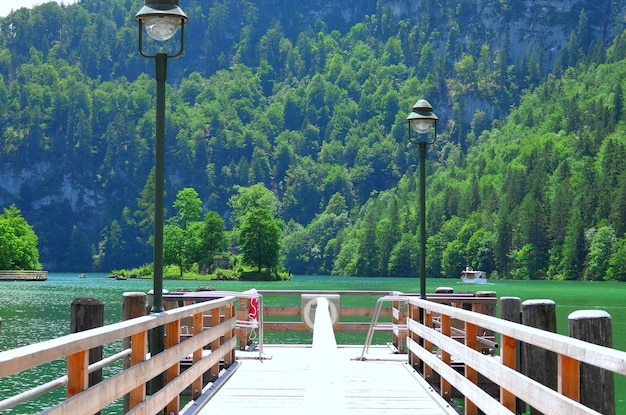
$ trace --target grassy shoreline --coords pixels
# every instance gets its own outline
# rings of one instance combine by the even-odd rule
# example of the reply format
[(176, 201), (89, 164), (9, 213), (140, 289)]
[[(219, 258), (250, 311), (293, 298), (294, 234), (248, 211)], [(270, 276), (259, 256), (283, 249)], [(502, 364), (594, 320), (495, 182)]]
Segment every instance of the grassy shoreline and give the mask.
[[(178, 267), (169, 265), (163, 268), (163, 278), (169, 280), (185, 280), (208, 281), (286, 281), (291, 279), (291, 274), (285, 271), (267, 270), (259, 271), (253, 268), (240, 266), (235, 269), (225, 269), (219, 268), (211, 273), (204, 273), (193, 270), (186, 271), (181, 274)], [(152, 264), (147, 264), (138, 268), (114, 270), (110, 272), (108, 278), (152, 279), (154, 274)]]

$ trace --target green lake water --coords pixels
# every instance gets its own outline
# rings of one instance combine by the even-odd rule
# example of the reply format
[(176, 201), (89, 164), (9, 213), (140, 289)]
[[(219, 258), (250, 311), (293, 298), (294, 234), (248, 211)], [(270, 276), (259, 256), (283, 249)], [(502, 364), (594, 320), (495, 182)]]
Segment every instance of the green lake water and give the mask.
[[(51, 273), (47, 282), (0, 282), (2, 293), (0, 297), (0, 351), (46, 340), (69, 334), (70, 303), (77, 297), (93, 297), (105, 302), (105, 325), (121, 321), (121, 302), (123, 292), (137, 291), (148, 292), (152, 287), (152, 281), (131, 279), (124, 281), (105, 278), (104, 274), (90, 274), (84, 279), (79, 279), (77, 274), (59, 274)], [(439, 286), (450, 286), (456, 291), (495, 291), (498, 297), (507, 296), (521, 297), (522, 301), (530, 299), (549, 299), (555, 301), (557, 312), (557, 328), (560, 333), (567, 334), (567, 316), (575, 310), (594, 309), (604, 310), (612, 316), (614, 348), (626, 351), (626, 284), (610, 283), (535, 281), (497, 281), (483, 285), (464, 284), (455, 279), (428, 279), (427, 292), (433, 292)], [(386, 291), (418, 292), (420, 280), (405, 278), (367, 278), (316, 276), (295, 276), (291, 281), (285, 282), (180, 281), (176, 280), (164, 280), (164, 288), (171, 291), (183, 288), (194, 290), (200, 286), (211, 286), (218, 290), (242, 291), (250, 288), (265, 289), (381, 290)], [(59, 361), (27, 373), (0, 380), (0, 400), (31, 387), (51, 380), (64, 373), (65, 361)], [(12, 414), (35, 414), (62, 399), (65, 391), (58, 391), (6, 412)], [(626, 415), (626, 378), (616, 375), (616, 390), (617, 414)], [(266, 337), (266, 343), (285, 342), (289, 343), (306, 341), (310, 336), (305, 335), (291, 339)], [(116, 403), (101, 413), (106, 414), (121, 414), (120, 404)], [(112, 345), (113, 350), (105, 350), (105, 355), (119, 351), (119, 345)]]

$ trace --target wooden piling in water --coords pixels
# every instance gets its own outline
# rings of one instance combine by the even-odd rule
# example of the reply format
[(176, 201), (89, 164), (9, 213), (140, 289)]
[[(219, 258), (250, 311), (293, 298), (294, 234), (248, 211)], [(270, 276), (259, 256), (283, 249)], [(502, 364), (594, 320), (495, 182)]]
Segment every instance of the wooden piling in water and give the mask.
[[(488, 303), (476, 304), (474, 310), (483, 314), (491, 316), (495, 316), (496, 302)], [(497, 298), (497, 293), (494, 291), (476, 291), (476, 297), (481, 298)]]
[[(558, 363), (557, 356), (554, 352), (548, 351), (539, 347), (524, 343), (522, 346), (522, 369), (524, 374), (534, 380), (554, 390), (557, 390)], [(527, 300), (522, 303), (522, 324), (547, 331), (556, 332), (556, 309), (555, 302), (551, 300), (541, 299), (539, 300)], [(531, 406), (530, 411), (530, 415), (538, 415), (542, 413)]]
[[(84, 298), (76, 298), (71, 304), (70, 332), (75, 333), (84, 331), (104, 326), (104, 303), (98, 299), (92, 298)], [(101, 361), (103, 357), (103, 348), (100, 346), (89, 350), (89, 364)], [(93, 372), (88, 375), (88, 386), (93, 386), (102, 381), (102, 368)], [(71, 385), (68, 385), (68, 394), (70, 394)]]
[[(585, 405), (605, 415), (615, 415), (615, 396), (614, 377), (612, 372), (588, 364), (580, 363), (580, 402)], [(612, 318), (607, 312), (599, 310), (581, 310), (571, 313), (568, 317), (569, 336), (595, 344), (612, 348)]]
[(518, 297), (500, 297), (500, 318), (505, 320), (510, 321), (517, 323), (521, 323), (521, 299)]

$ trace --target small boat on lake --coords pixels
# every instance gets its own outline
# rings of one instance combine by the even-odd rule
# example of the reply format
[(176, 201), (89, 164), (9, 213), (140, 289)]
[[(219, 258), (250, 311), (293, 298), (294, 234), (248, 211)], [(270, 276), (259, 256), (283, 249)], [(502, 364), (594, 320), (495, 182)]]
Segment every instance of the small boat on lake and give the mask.
[(473, 270), (467, 266), (464, 271), (462, 271), (460, 278), (465, 283), (483, 284), (488, 282), (487, 275), (486, 271), (481, 271)]

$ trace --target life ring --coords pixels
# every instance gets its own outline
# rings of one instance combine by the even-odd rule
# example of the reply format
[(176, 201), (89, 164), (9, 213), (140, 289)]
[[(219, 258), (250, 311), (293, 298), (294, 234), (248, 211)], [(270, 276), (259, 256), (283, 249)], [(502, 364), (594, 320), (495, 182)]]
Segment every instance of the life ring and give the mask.
[[(249, 319), (254, 321), (258, 321), (258, 297), (251, 297), (248, 302), (248, 317)], [(256, 292), (253, 293), (256, 294)]]
[[(309, 331), (313, 331), (315, 318), (315, 311), (312, 306), (317, 305), (317, 297), (316, 297), (305, 303), (303, 307), (301, 312), (302, 320), (305, 325)], [(331, 322), (333, 327), (337, 324), (338, 320), (338, 311), (336, 303), (332, 301), (328, 301), (329, 306), (329, 310)]]

